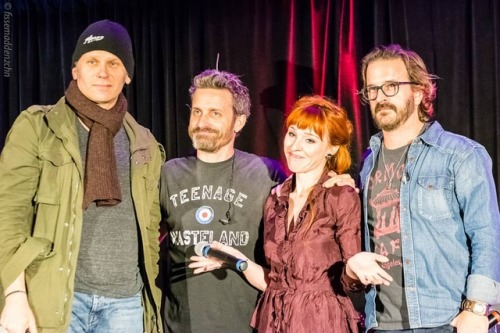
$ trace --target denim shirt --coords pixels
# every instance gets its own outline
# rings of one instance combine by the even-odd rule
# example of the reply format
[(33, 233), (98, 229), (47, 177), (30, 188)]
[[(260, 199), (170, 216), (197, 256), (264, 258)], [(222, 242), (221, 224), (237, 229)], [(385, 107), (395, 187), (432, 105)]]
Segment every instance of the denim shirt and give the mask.
[[(460, 311), (461, 301), (465, 298), (483, 301), (492, 304), (500, 303), (500, 257), (496, 255), (500, 236), (500, 217), (496, 191), (492, 174), (492, 161), (484, 147), (470, 139), (445, 131), (438, 122), (433, 122), (427, 130), (411, 142), (400, 189), (400, 228), (405, 290), (411, 328), (434, 327), (449, 324)], [(365, 249), (370, 252), (370, 237), (367, 222), (368, 182), (381, 146), (382, 134), (373, 135), (370, 141), (370, 149), (360, 174), (361, 185), (363, 196)], [(376, 289), (372, 287), (366, 296), (366, 329), (377, 327), (375, 305)]]

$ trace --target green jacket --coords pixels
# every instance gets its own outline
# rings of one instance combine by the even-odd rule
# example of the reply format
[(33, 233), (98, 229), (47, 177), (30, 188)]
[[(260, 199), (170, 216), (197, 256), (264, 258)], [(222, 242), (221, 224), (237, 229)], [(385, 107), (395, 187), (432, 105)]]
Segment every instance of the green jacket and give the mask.
[[(83, 171), (74, 114), (62, 97), (55, 106), (33, 106), (22, 112), (16, 120), (9, 133), (0, 158), (0, 312), (4, 305), (3, 292), (24, 270), (30, 305), (35, 315), (39, 332), (66, 332), (70, 322), (75, 273), (79, 251), (82, 223)], [(132, 194), (141, 240), (141, 256), (139, 260), (144, 281), (143, 296), (145, 332), (161, 332), (160, 305), (161, 300), (160, 291), (154, 284), (158, 274), (160, 206), (158, 189), (160, 170), (165, 158), (163, 149), (148, 130), (139, 125), (128, 112), (124, 119), (124, 126), (130, 141), (131, 163), (131, 182)]]

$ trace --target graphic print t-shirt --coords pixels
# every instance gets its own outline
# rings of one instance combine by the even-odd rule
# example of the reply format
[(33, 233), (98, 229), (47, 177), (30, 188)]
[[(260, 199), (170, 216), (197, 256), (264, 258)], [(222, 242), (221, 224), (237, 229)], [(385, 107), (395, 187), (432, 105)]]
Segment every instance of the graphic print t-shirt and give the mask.
[(388, 286), (378, 286), (376, 302), (377, 320), (379, 324), (378, 329), (389, 330), (404, 329), (409, 328), (408, 312), (405, 298), (402, 259), (400, 223), (400, 200), (399, 191), (402, 177), (404, 175), (407, 145), (394, 150), (384, 148), (385, 165), (380, 151), (370, 178), (368, 192), (368, 225), (370, 230), (371, 250), (376, 253), (389, 257), (388, 263), (381, 263), (381, 267), (387, 271), (395, 280)]
[[(166, 253), (169, 261), (167, 270), (161, 269), (166, 281), (163, 291), (166, 296), (164, 310), (167, 332), (183, 333), (181, 332), (253, 332), (249, 325), (258, 295), (257, 290), (250, 286), (237, 272), (227, 269), (222, 269), (194, 276), (188, 267), (189, 257), (194, 254), (194, 246), (201, 241), (211, 242), (215, 240), (235, 247), (251, 259), (265, 265), (262, 240), (260, 236), (264, 203), (273, 186), (285, 179), (277, 162), (241, 151), (236, 151), (233, 166), (233, 159), (218, 163), (204, 163), (193, 156), (170, 160), (163, 166), (161, 185), (161, 205), (166, 217), (166, 226), (168, 233), (164, 241), (167, 245)], [(225, 225), (218, 220), (225, 219), (228, 208), (231, 218), (230, 224)]]

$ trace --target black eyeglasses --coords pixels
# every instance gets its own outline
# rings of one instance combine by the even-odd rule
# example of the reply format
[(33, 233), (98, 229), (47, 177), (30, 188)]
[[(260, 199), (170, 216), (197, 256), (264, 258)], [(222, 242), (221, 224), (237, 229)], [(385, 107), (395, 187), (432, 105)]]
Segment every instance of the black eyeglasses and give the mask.
[(360, 93), (362, 94), (363, 98), (369, 101), (372, 101), (376, 99), (378, 95), (378, 90), (381, 90), (386, 97), (391, 97), (396, 95), (399, 91), (399, 86), (408, 84), (413, 85), (419, 85), (415, 82), (404, 82), (390, 81), (392, 82), (387, 82), (382, 85), (378, 86), (369, 86), (361, 90)]

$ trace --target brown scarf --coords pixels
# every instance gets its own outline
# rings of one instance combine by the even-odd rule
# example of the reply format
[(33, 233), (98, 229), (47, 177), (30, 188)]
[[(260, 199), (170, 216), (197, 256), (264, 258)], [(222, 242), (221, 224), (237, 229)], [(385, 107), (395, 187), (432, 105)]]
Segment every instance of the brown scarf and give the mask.
[(107, 110), (103, 109), (83, 95), (79, 89), (75, 80), (70, 82), (65, 94), (66, 100), (72, 107), (77, 116), (90, 130), (87, 148), (84, 183), (84, 190), (83, 209), (87, 209), (91, 202), (96, 202), (96, 206), (111, 206), (116, 205), (121, 202), (121, 190), (118, 179), (114, 148), (114, 137), (123, 125), (123, 119), (128, 107), (126, 98), (121, 93), (116, 103), (111, 109)]

